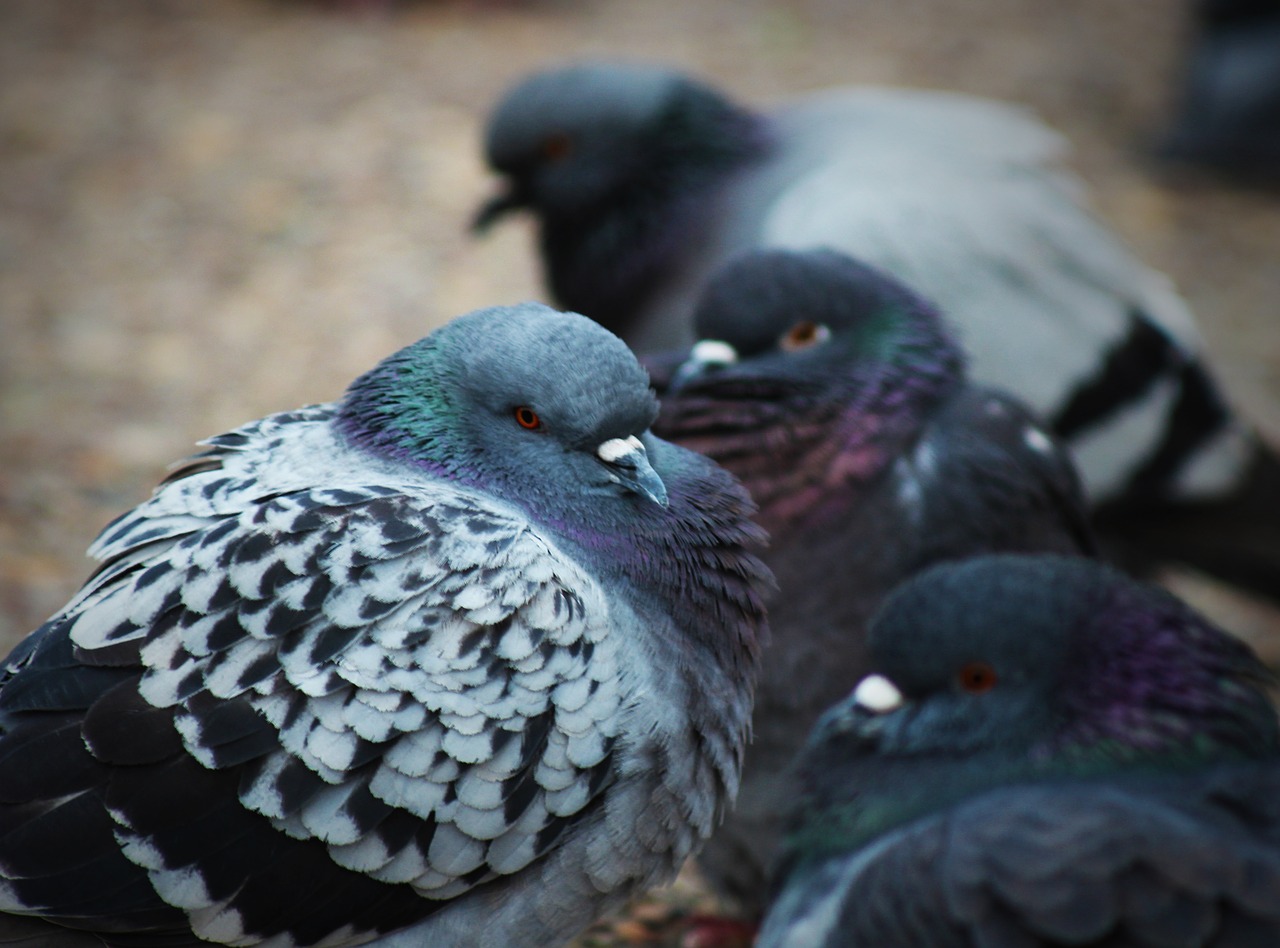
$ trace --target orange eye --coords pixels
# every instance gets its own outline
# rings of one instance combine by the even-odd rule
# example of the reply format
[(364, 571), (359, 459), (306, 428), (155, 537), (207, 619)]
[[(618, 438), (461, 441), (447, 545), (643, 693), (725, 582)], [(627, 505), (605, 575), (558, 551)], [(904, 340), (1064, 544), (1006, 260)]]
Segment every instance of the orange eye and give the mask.
[(969, 662), (962, 667), (957, 676), (957, 682), (965, 692), (976, 695), (988, 692), (996, 685), (998, 677), (994, 668), (983, 662)]
[(538, 415), (531, 409), (526, 406), (520, 406), (514, 409), (514, 416), (518, 424), (522, 427), (529, 430), (535, 430), (541, 427), (541, 421)]
[(798, 351), (814, 346), (826, 341), (830, 337), (830, 332), (826, 326), (810, 321), (803, 321), (794, 325), (780, 338), (779, 345), (785, 351)]
[(541, 149), (544, 158), (553, 162), (561, 160), (569, 155), (573, 148), (572, 138), (568, 134), (561, 132), (556, 132), (546, 137), (542, 142)]

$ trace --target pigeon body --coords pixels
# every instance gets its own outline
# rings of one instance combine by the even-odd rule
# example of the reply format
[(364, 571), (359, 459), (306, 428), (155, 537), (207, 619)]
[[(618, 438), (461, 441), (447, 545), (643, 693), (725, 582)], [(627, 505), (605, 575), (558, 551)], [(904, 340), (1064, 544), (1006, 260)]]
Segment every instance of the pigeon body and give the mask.
[(670, 877), (709, 832), (735, 790), (748, 723), (767, 573), (750, 551), (762, 540), (744, 492), (705, 459), (656, 439), (647, 430), (657, 410), (646, 375), (619, 339), (585, 318), (529, 304), (470, 313), (386, 360), (353, 384), (342, 401), (268, 417), (211, 440), (209, 449), (102, 533), (90, 551), (103, 564), (76, 597), (9, 656), (0, 688), (0, 910), (0, 942), (45, 919), (52, 926), (33, 944), (187, 945), (547, 945), (561, 943), (642, 886)]
[(966, 384), (961, 353), (931, 305), (885, 274), (833, 252), (766, 251), (749, 254), (724, 269), (709, 285), (696, 315), (700, 341), (688, 363), (670, 372), (656, 432), (715, 460), (744, 482), (759, 507), (758, 519), (772, 537), (766, 556), (781, 591), (769, 607), (772, 638), (757, 691), (753, 736), (735, 809), (699, 857), (708, 879), (749, 910), (759, 910), (789, 791), (786, 769), (821, 712), (837, 700), (867, 671), (863, 638), (867, 621), (887, 591), (931, 562), (992, 551), (1090, 551), (1092, 540), (1074, 472), (1064, 454), (1020, 405), (1005, 396)]
[[(1203, 364), (1191, 315), (1166, 278), (1137, 261), (1085, 207), (1079, 182), (1059, 167), (1062, 139), (1021, 108), (957, 94), (877, 88), (831, 90), (802, 98), (766, 114), (741, 107), (697, 80), (667, 70), (636, 65), (587, 64), (547, 70), (516, 85), (494, 111), (487, 129), (486, 155), (508, 187), (476, 220), (484, 225), (513, 208), (527, 207), (537, 216), (546, 280), (557, 299), (614, 329), (639, 350), (688, 344), (697, 295), (718, 266), (749, 248), (835, 249), (887, 270), (946, 309), (970, 358), (973, 380), (1013, 394), (1049, 424), (1071, 449), (1092, 504), (1112, 504), (1120, 513), (1230, 500), (1261, 475), (1270, 486), (1280, 466), (1232, 414)], [(1241, 581), (1270, 596), (1280, 585), (1280, 512), (1272, 502), (1240, 516), (1238, 504), (1198, 510), (1179, 555), (1200, 568), (1217, 569), (1224, 558), (1200, 550), (1227, 535), (1240, 537), (1251, 561)], [(1167, 560), (1166, 547), (1154, 539), (1125, 550), (1136, 566)]]
[(868, 642), (875, 672), (821, 720), (799, 762), (803, 791), (759, 944), (762, 948), (842, 946), (1126, 946), (1136, 948), (1280, 945), (1280, 732), (1265, 689), (1272, 676), (1250, 650), (1166, 593), (1095, 562), (1071, 557), (1003, 555), (938, 565), (896, 589), (872, 624)]

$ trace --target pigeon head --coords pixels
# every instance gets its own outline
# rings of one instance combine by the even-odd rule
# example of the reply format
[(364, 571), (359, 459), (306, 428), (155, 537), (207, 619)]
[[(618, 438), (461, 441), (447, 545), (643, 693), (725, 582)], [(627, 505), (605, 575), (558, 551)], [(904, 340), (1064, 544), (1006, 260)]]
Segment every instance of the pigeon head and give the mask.
[(426, 337), (392, 355), (352, 384), (342, 403), (340, 425), (352, 441), (381, 456), (419, 466), (486, 489), (550, 514), (610, 496), (666, 506), (666, 488), (648, 459), (649, 429), (658, 409), (646, 375), (628, 348), (615, 336), (587, 318), (529, 303), (481, 310), (458, 318)]
[(746, 115), (712, 90), (674, 71), (637, 64), (579, 64), (534, 74), (511, 89), (490, 116), (485, 135), (485, 157), (492, 168), (506, 178), (509, 189), (483, 206), (474, 224), (480, 230), (512, 210), (526, 206), (545, 218), (575, 218), (620, 196), (619, 192), (668, 172), (678, 177), (735, 164), (752, 151)]
[(681, 79), (674, 73), (638, 66), (609, 66), (584, 64), (535, 74), (512, 88), (490, 116), (485, 139), (485, 157), (492, 168), (506, 178), (510, 189), (483, 206), (474, 225), (482, 229), (512, 210), (526, 206), (540, 213), (573, 215), (576, 209), (593, 205), (642, 170), (639, 160)]
[(1265, 692), (1271, 675), (1247, 646), (1215, 627), (1165, 590), (1135, 581), (1095, 561), (1047, 554), (989, 556), (936, 566), (902, 585), (888, 598), (869, 629), (868, 645), (875, 671), (816, 728), (812, 753), (903, 762), (966, 758), (980, 771), (1077, 771), (1100, 767), (1191, 764), (1207, 757), (1252, 757), (1275, 754), (1280, 745), (1275, 712)]
[(732, 104), (714, 90), (671, 70), (635, 64), (578, 64), (537, 73), (512, 88), (491, 114), (484, 139), (488, 164), (505, 179), (502, 190), (478, 210), (472, 229), (482, 230), (510, 212), (525, 208), (537, 215), (547, 281), (560, 304), (620, 329), (654, 286), (657, 276), (686, 252), (706, 219), (705, 206), (725, 177), (768, 151), (764, 120)]
[[(674, 373), (657, 430), (663, 436), (713, 457), (746, 483), (767, 519), (776, 505), (777, 521), (818, 505), (824, 497), (850, 496), (843, 486), (876, 478), (936, 404), (963, 384), (963, 357), (933, 307), (890, 276), (833, 251), (757, 251), (742, 255), (720, 270), (707, 285), (694, 314), (698, 342), (687, 361)], [(747, 463), (763, 454), (795, 457), (793, 465)], [(772, 533), (780, 523), (766, 520)]]
[(680, 380), (683, 384), (705, 373), (732, 375), (737, 365), (753, 376), (772, 375), (802, 385), (807, 381), (831, 384), (848, 380), (853, 367), (874, 372), (888, 365), (947, 374), (958, 374), (963, 359), (959, 349), (944, 330), (942, 318), (932, 306), (889, 274), (832, 250), (767, 250), (745, 253), (717, 272), (700, 297), (694, 318), (695, 332), (700, 340)]

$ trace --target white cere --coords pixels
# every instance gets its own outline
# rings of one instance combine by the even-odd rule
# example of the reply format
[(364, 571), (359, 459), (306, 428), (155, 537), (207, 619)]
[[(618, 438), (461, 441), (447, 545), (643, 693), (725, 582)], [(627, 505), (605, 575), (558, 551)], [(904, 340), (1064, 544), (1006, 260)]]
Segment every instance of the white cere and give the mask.
[(1047, 435), (1038, 429), (1033, 427), (1028, 427), (1023, 434), (1024, 443), (1032, 450), (1041, 454), (1050, 454), (1052, 451), (1052, 443)]
[(637, 436), (633, 435), (626, 438), (614, 438), (600, 444), (597, 449), (597, 456), (606, 463), (615, 463), (624, 457), (638, 453), (643, 454), (645, 449)]
[(735, 348), (728, 343), (718, 340), (701, 340), (692, 347), (691, 354), (691, 360), (702, 364), (719, 365), (729, 365), (738, 362), (738, 354)]
[(875, 713), (885, 713), (900, 707), (904, 701), (903, 695), (897, 687), (885, 677), (873, 674), (866, 677), (857, 685), (853, 693), (853, 700), (858, 706)]

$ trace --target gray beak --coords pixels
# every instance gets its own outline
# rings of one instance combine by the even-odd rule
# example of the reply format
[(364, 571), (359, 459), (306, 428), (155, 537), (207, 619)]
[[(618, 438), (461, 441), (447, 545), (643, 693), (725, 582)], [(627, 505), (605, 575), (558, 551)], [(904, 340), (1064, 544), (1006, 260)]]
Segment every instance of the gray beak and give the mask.
[(738, 359), (737, 351), (730, 344), (717, 340), (702, 340), (694, 345), (687, 360), (677, 368), (671, 379), (668, 390), (675, 393), (692, 381), (703, 376), (709, 371), (736, 363)]
[(877, 740), (884, 728), (886, 716), (904, 705), (906, 700), (900, 689), (884, 676), (873, 674), (864, 677), (850, 694), (823, 713), (808, 739), (809, 746), (820, 743), (834, 735), (846, 735), (857, 730), (863, 740)]
[(627, 489), (647, 497), (662, 508), (668, 506), (668, 495), (664, 484), (649, 462), (645, 448), (638, 438), (633, 435), (625, 439), (615, 438), (604, 442), (596, 449), (596, 454), (606, 466), (612, 479)]
[(474, 234), (483, 234), (497, 220), (513, 211), (527, 206), (527, 201), (517, 190), (514, 186), (510, 186), (505, 190), (501, 191), (488, 200), (479, 208), (470, 225), (470, 231)]

